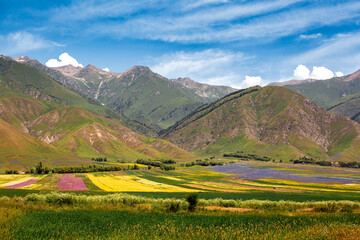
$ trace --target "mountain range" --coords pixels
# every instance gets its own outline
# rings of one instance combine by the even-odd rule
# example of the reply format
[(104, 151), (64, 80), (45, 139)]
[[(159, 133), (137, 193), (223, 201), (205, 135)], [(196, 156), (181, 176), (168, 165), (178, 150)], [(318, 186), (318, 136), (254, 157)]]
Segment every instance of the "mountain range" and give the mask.
[[(164, 140), (144, 136), (135, 132), (122, 124), (131, 122), (119, 114), (108, 108), (91, 101), (71, 91), (55, 81), (39, 70), (9, 59), (0, 58), (0, 106), (1, 132), (0, 139), (2, 143), (0, 147), (1, 162), (0, 168), (19, 167), (32, 167), (37, 161), (42, 160), (50, 166), (76, 164), (88, 162), (91, 157), (105, 156), (115, 160), (135, 160), (139, 158), (174, 159), (192, 159), (193, 155)], [(134, 123), (128, 126), (138, 126)]]
[(163, 133), (162, 137), (176, 144), (186, 150), (202, 155), (216, 154), (226, 152), (242, 151), (270, 156), (276, 159), (290, 159), (305, 155), (321, 159), (348, 160), (358, 160), (360, 155), (360, 144), (359, 125), (353, 121), (345, 117), (327, 112), (325, 109), (299, 94), (286, 88), (269, 86), (264, 88), (255, 87), (233, 93), (213, 103), (200, 108)]
[(171, 80), (153, 72), (148, 67), (140, 66), (135, 66), (121, 73), (116, 73), (103, 70), (93, 65), (89, 65), (83, 68), (70, 65), (56, 68), (49, 68), (37, 61), (26, 57), (17, 57), (16, 61), (32, 66), (46, 73), (47, 75), (71, 90), (81, 95), (96, 101), (131, 119), (146, 125), (158, 132), (172, 125), (176, 122), (202, 105), (218, 99), (236, 90), (230, 87), (222, 86), (215, 86), (198, 83), (188, 78), (180, 78)]
[(330, 111), (337, 113), (350, 118), (360, 123), (360, 70), (342, 77), (336, 77), (325, 80), (305, 79), (307, 80), (292, 80), (284, 82), (274, 83), (268, 84), (271, 86), (283, 86), (293, 90), (301, 94)]
[(309, 80), (288, 82), (283, 86), (253, 87), (248, 89), (238, 90), (228, 87), (202, 84), (188, 78), (168, 79), (151, 71), (148, 67), (135, 66), (122, 73), (115, 73), (102, 70), (92, 65), (82, 68), (69, 65), (58, 68), (50, 68), (33, 59), (26, 57), (13, 58), (5, 56), (0, 56), (0, 169), (19, 169), (31, 167), (40, 160), (51, 166), (89, 164), (92, 157), (106, 156), (109, 160), (164, 159), (175, 159), (179, 161), (186, 161), (201, 156), (219, 156), (227, 152), (242, 151), (246, 153), (264, 155), (284, 161), (303, 156), (335, 161), (360, 161), (360, 149), (359, 124), (345, 116), (358, 120), (359, 114), (352, 115), (359, 106), (360, 89), (357, 90), (360, 73), (323, 81)]

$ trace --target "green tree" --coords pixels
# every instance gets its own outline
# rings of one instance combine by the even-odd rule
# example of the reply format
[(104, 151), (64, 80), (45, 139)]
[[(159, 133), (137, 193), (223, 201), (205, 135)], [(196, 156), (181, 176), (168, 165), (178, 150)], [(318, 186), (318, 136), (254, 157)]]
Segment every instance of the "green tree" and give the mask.
[(43, 173), (44, 169), (43, 164), (42, 166), (42, 162), (39, 162), (35, 167), (35, 172), (36, 174), (40, 174)]
[(197, 205), (199, 200), (198, 199), (198, 194), (196, 193), (189, 193), (188, 195), (187, 193), (185, 200), (189, 203), (188, 210), (192, 212), (196, 210), (195, 209)]

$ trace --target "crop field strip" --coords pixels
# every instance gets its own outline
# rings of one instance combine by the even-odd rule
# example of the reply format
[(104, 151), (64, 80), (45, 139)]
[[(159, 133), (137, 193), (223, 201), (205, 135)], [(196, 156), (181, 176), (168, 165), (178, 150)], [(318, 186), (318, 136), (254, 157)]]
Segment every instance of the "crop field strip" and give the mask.
[[(199, 208), (196, 212), (190, 213), (184, 210), (186, 207), (185, 200), (163, 199), (148, 198), (119, 193), (99, 196), (78, 195), (74, 193), (53, 193), (46, 194), (31, 194), (22, 198), (0, 198), (0, 238), (7, 239), (11, 236), (16, 239), (133, 239), (228, 239), (358, 239), (360, 235), (360, 203), (352, 201), (301, 202), (285, 201), (234, 200), (212, 199), (200, 199)], [(180, 202), (181, 208), (179, 214), (165, 212), (166, 206), (175, 201)], [(233, 211), (235, 209), (247, 210), (239, 212)], [(215, 206), (210, 208), (205, 206)], [(151, 208), (143, 208), (147, 206)]]
[[(357, 170), (339, 169), (323, 167), (301, 166), (291, 166), (279, 167), (278, 165), (256, 164), (243, 164), (237, 165), (219, 167), (201, 168), (181, 168), (175, 171), (162, 171), (154, 169), (150, 170), (124, 171), (106, 173), (102, 172), (95, 173), (73, 174), (23, 175), (0, 175), (0, 188), (14, 188), (32, 190), (88, 191), (87, 190), (99, 192), (121, 192), (158, 193), (162, 192), (167, 193), (203, 192), (232, 193), (247, 193), (252, 194), (256, 192), (293, 193), (340, 193), (355, 194), (360, 193), (360, 185), (356, 178), (351, 177), (360, 171)], [(283, 173), (282, 178), (269, 178), (274, 175), (274, 171)], [(302, 182), (303, 178), (313, 180), (316, 182)], [(333, 178), (328, 177), (329, 172), (336, 172)], [(330, 183), (317, 183), (319, 176), (324, 176), (319, 179), (323, 182), (327, 181)], [(250, 176), (250, 178), (244, 178), (244, 171), (246, 176)], [(345, 184), (341, 181), (352, 182)], [(260, 178), (265, 175), (268, 178)], [(302, 178), (298, 178), (300, 174)]]

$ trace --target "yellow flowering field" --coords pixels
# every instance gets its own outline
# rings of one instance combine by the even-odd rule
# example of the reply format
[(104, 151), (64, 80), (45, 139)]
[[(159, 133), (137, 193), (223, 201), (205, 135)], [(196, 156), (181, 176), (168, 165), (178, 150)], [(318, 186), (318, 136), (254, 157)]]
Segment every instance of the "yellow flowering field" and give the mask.
[(96, 186), (105, 191), (116, 192), (192, 192), (197, 190), (184, 188), (167, 184), (151, 181), (146, 179), (131, 175), (125, 175), (115, 176), (111, 174), (107, 173), (86, 173), (87, 176)]
[(0, 175), (0, 187), (4, 187), (17, 184), (30, 180), (34, 178), (28, 175)]
[[(35, 181), (34, 180), (39, 180), (44, 177), (40, 175), (35, 177), (36, 176), (26, 175), (0, 175), (0, 188), (10, 187), (15, 185), (19, 185), (15, 188), (27, 189), (31, 189), (36, 185)], [(31, 180), (32, 180), (35, 182), (33, 183), (25, 183)], [(25, 184), (24, 185), (22, 188), (21, 184)]]

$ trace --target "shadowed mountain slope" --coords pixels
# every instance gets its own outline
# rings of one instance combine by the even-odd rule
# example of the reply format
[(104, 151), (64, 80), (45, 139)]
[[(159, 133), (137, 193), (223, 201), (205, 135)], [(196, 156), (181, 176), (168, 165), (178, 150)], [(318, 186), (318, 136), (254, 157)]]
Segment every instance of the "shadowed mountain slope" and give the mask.
[(232, 151), (241, 151), (267, 155), (275, 158), (288, 159), (305, 155), (324, 159), (328, 158), (342, 160), (360, 160), (360, 148), (359, 125), (347, 118), (327, 112), (326, 110), (294, 91), (281, 87), (253, 87), (227, 96), (211, 104), (202, 107), (167, 130), (162, 137), (187, 150), (203, 154), (214, 154)]

